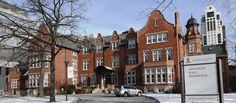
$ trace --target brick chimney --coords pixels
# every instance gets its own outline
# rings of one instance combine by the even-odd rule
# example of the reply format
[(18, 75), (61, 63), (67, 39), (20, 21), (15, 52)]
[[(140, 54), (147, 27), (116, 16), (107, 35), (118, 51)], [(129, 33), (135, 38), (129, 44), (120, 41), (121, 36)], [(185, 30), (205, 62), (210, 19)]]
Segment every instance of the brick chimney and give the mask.
[(177, 36), (179, 33), (180, 35), (180, 25), (179, 12), (175, 12), (175, 26)]

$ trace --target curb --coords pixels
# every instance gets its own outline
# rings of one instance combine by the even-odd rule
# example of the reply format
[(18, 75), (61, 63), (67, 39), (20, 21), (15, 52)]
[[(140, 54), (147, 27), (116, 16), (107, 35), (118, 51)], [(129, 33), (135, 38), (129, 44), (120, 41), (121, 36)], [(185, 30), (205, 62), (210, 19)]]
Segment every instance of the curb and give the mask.
[(150, 96), (142, 95), (144, 97), (155, 100), (157, 102), (155, 103), (160, 103), (160, 101), (155, 98)]

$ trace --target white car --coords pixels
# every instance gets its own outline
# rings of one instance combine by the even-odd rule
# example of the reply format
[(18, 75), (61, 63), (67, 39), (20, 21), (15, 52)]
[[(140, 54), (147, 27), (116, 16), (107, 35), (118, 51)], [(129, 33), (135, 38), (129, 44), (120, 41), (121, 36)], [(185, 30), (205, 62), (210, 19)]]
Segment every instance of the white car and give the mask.
[(115, 89), (114, 94), (117, 96), (125, 96), (123, 97), (132, 96), (141, 96), (142, 92), (142, 91), (133, 86), (129, 85), (120, 85), (122, 86), (117, 86)]

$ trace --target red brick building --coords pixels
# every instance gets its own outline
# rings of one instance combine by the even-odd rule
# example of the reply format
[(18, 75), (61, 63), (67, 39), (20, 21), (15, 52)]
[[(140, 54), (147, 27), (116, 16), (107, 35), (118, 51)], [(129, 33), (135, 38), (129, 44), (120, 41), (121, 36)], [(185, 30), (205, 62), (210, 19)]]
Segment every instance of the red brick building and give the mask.
[[(50, 80), (50, 65), (49, 61), (50, 55), (50, 52), (46, 51), (49, 50), (46, 44), (40, 43), (32, 43), (30, 45), (28, 53), (29, 53), (28, 61), (29, 65), (25, 65), (25, 67), (28, 67), (27, 78), (25, 79), (25, 83), (21, 83), (21, 86), (23, 85), (27, 90), (27, 94), (30, 95), (37, 95), (38, 93), (39, 82), (40, 74), (40, 70), (43, 70), (44, 78), (43, 86), (44, 88), (44, 92), (45, 94), (49, 94)], [(73, 85), (77, 86), (78, 76), (78, 45), (73, 42), (63, 37), (58, 37), (57, 40), (57, 50), (60, 50), (59, 51), (55, 58), (55, 72), (56, 92), (59, 93), (63, 92), (61, 88), (65, 85), (65, 78), (66, 72), (65, 61), (68, 61), (68, 67), (67, 69), (68, 73), (68, 77), (67, 82), (68, 80), (68, 85)], [(49, 38), (47, 34), (48, 32), (47, 28), (43, 24), (39, 26), (39, 31), (42, 31), (36, 35), (36, 36), (40, 38), (46, 42), (50, 39)], [(10, 74), (8, 78), (9, 78), (9, 81), (18, 80), (20, 79), (20, 73), (18, 72), (14, 69)], [(43, 48), (44, 52), (40, 51), (40, 47)], [(17, 86), (20, 86), (19, 84), (19, 80)], [(9, 82), (9, 87), (11, 84), (11, 82)], [(35, 44), (39, 44), (40, 45), (35, 45)]]
[[(65, 83), (65, 69), (64, 60), (69, 61), (68, 69), (70, 70), (69, 79), (68, 78), (69, 83), (79, 87), (100, 87), (101, 89), (108, 88), (114, 88), (115, 85), (131, 84), (146, 92), (167, 92), (171, 91), (176, 92), (180, 89), (180, 71), (181, 67), (180, 63), (183, 59), (186, 56), (203, 54), (200, 34), (198, 30), (198, 23), (192, 16), (188, 21), (186, 25), (187, 31), (184, 37), (180, 29), (179, 13), (175, 13), (175, 24), (168, 22), (161, 13), (159, 10), (153, 10), (144, 27), (137, 31), (132, 28), (119, 34), (114, 30), (111, 36), (102, 36), (99, 33), (96, 38), (91, 38), (85, 37), (80, 40), (79, 44), (72, 43), (62, 38), (58, 40), (62, 43), (57, 47), (61, 49), (56, 58), (56, 86), (58, 93), (61, 92), (61, 88)], [(33, 94), (37, 94), (37, 89), (41, 64), (36, 62), (40, 59), (40, 53), (32, 53), (29, 58), (29, 61), (33, 62), (29, 69), (28, 75), (28, 79), (26, 82), (28, 91)], [(50, 82), (49, 81), (50, 78), (49, 63), (43, 63), (44, 75), (44, 84), (45, 88), (49, 87)], [(42, 53), (46, 61), (50, 56), (46, 53)], [(43, 31), (47, 31), (47, 28), (39, 27)], [(37, 35), (39, 36), (45, 37), (39, 34)]]
[[(185, 54), (184, 50), (185, 46), (183, 43), (182, 37), (180, 31), (179, 20), (179, 16), (176, 12), (176, 23), (172, 24), (165, 20), (164, 16), (158, 11), (154, 10), (148, 20), (146, 24), (140, 31), (136, 32), (131, 28), (127, 31), (120, 34), (118, 34), (115, 30), (111, 36), (102, 37), (100, 33), (95, 40), (89, 42), (89, 38), (85, 38), (82, 42), (81, 46), (82, 48), (78, 55), (79, 55), (78, 64), (79, 72), (81, 76), (81, 80), (80, 85), (85, 87), (88, 86), (95, 86), (95, 84), (105, 85), (113, 84), (117, 85), (126, 84), (134, 85), (146, 92), (164, 92), (173, 89), (180, 82), (179, 71), (179, 64)], [(95, 71), (99, 71), (101, 64), (106, 69), (112, 68), (112, 72), (105, 73), (104, 78), (103, 76), (104, 82), (101, 78), (101, 73)]]

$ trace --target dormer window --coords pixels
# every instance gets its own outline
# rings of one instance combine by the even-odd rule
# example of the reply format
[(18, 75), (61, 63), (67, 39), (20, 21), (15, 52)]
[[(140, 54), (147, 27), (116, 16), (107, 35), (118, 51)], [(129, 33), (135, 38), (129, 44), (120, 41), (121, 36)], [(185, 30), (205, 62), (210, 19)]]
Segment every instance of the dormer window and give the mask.
[(89, 53), (88, 52), (88, 48), (87, 47), (83, 47), (82, 50), (83, 50), (83, 54)]
[(136, 47), (136, 43), (135, 39), (130, 39), (132, 40), (128, 40), (128, 49), (134, 49)]
[(115, 51), (119, 50), (119, 45), (118, 41), (116, 42), (112, 42), (112, 50)]
[(103, 52), (103, 49), (102, 44), (97, 44), (96, 47), (96, 52), (98, 53)]

